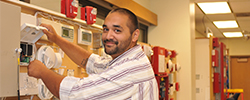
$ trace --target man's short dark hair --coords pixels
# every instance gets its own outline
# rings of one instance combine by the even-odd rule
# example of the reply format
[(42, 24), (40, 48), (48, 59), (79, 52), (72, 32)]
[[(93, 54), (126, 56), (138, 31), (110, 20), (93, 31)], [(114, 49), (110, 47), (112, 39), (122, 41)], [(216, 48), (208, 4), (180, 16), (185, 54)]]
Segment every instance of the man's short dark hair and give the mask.
[(129, 27), (131, 35), (136, 29), (138, 29), (139, 28), (137, 16), (132, 12), (130, 10), (123, 8), (118, 8), (116, 9), (115, 9), (111, 11), (110, 12), (110, 13), (117, 12), (127, 15), (130, 22), (127, 23), (128, 28)]

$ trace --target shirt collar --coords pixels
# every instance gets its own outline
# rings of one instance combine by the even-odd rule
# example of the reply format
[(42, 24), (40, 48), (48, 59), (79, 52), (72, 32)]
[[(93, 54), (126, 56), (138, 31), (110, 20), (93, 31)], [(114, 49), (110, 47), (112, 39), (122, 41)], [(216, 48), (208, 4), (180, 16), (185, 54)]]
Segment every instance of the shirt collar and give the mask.
[(141, 52), (141, 48), (142, 49), (140, 44), (138, 44), (136, 45), (123, 53), (123, 54), (120, 55), (111, 61), (110, 60), (109, 66), (110, 66), (117, 61), (125, 57), (131, 57), (131, 55), (133, 55), (139, 52), (140, 50)]

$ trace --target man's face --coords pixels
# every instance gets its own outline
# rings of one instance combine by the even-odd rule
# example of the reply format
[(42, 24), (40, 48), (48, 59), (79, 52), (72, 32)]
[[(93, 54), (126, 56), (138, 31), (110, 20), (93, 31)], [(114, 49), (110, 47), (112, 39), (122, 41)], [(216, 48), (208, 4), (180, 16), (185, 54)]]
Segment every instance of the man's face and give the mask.
[(110, 55), (114, 57), (116, 57), (118, 56), (130, 48), (132, 39), (129, 28), (128, 26), (127, 28), (128, 16), (121, 14), (117, 12), (113, 12), (107, 16), (103, 25), (103, 29), (102, 40), (103, 43), (105, 48), (105, 52)]

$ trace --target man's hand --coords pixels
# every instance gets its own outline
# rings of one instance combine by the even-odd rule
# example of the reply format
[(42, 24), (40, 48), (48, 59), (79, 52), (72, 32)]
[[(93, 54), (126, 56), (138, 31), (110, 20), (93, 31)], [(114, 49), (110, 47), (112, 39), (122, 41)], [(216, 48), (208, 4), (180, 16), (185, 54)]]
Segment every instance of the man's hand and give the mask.
[(47, 35), (48, 40), (53, 41), (51, 42), (56, 42), (57, 38), (60, 37), (56, 32), (52, 25), (42, 23), (40, 26), (46, 27), (48, 30), (44, 29), (43, 32), (43, 33)]
[(42, 79), (42, 80), (45, 84), (48, 89), (49, 89), (52, 94), (59, 98), (59, 94), (60, 84), (61, 82), (64, 78), (64, 76), (62, 76), (50, 70), (41, 62), (37, 60), (35, 60), (31, 62), (30, 63), (28, 67), (28, 74), (29, 76)]
[(49, 70), (41, 61), (35, 60), (31, 62), (30, 63), (28, 67), (28, 75), (36, 78), (41, 78), (44, 72), (49, 71)]

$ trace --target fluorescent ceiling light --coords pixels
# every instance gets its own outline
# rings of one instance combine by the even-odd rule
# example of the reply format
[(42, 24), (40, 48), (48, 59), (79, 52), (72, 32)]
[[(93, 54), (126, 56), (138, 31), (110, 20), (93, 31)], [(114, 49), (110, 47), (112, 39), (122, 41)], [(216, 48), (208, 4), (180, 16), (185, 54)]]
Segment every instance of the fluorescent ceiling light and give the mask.
[(226, 37), (243, 37), (243, 36), (241, 32), (223, 32), (223, 35)]
[(231, 13), (231, 11), (227, 2), (205, 2), (207, 3), (203, 2), (205, 3), (197, 3), (200, 8), (202, 9), (205, 14), (211, 14), (226, 13)]
[(213, 22), (216, 26), (218, 28), (238, 28), (238, 25), (236, 21), (213, 21)]

